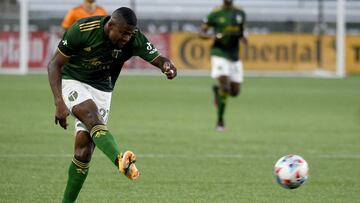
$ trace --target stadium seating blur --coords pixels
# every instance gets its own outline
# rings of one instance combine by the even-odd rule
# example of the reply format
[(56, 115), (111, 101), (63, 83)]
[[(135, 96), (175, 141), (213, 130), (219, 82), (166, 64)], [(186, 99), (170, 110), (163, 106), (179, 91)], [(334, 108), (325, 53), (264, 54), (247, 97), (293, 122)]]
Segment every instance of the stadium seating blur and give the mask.
[[(126, 6), (130, 7), (134, 4), (139, 17), (149, 19), (161, 19), (165, 18), (170, 19), (196, 19), (201, 18), (210, 10), (223, 2), (220, 0), (216, 1), (212, 0), (201, 0), (197, 1), (191, 0), (151, 0), (124, 0), (120, 1), (106, 0), (97, 0), (98, 3), (111, 11), (121, 6)], [(253, 20), (270, 21), (299, 20), (306, 21), (314, 21), (317, 17), (319, 0), (235, 0), (235, 3), (245, 7), (249, 15), (249, 19)], [(31, 0), (31, 9), (45, 12), (47, 17), (50, 15), (58, 15), (58, 17), (62, 17), (64, 12), (68, 10), (70, 7), (80, 3), (82, 1), (66, 0)], [(348, 21), (357, 21), (360, 16), (360, 1), (356, 0), (347, 0), (347, 13)], [(323, 0), (324, 6), (324, 18), (330, 20), (334, 20), (336, 12), (336, 0)], [(42, 18), (46, 16), (38, 16)]]
[[(248, 22), (253, 23), (262, 22), (258, 27), (265, 26), (264, 23), (284, 23), (277, 26), (280, 27), (285, 27), (290, 24), (290, 31), (294, 26), (294, 22), (313, 23), (319, 21), (319, 2), (323, 2), (323, 18), (324, 22), (333, 23), (336, 21), (336, 4), (337, 0), (234, 0), (234, 3), (241, 6), (246, 9), (248, 17)], [(192, 0), (124, 0), (120, 1), (108, 0), (97, 0), (98, 4), (104, 7), (110, 12), (119, 7), (124, 6), (135, 8), (139, 19), (143, 20), (184, 21), (200, 22), (203, 17), (211, 10), (222, 3), (222, 0), (200, 0), (196, 1)], [(76, 5), (80, 4), (83, 0), (28, 0), (30, 3), (30, 19), (35, 20), (45, 20), (45, 25), (49, 20), (53, 20), (50, 25), (58, 24), (68, 9)], [(18, 13), (16, 4), (21, 0), (0, 0), (1, 18), (0, 23), (6, 24), (5, 19), (11, 20), (19, 17), (13, 14)], [(360, 0), (346, 0), (346, 18), (348, 25), (352, 23), (356, 24), (355, 28), (359, 27), (360, 11)], [(304, 32), (311, 32), (311, 28)], [(308, 27), (314, 27), (313, 25)]]

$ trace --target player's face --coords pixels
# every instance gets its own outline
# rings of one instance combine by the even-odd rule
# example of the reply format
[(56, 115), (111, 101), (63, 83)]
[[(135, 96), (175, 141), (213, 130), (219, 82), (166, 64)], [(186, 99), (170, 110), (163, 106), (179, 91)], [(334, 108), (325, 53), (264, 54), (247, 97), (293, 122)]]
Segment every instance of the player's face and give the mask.
[(123, 47), (131, 38), (135, 32), (136, 26), (130, 25), (123, 23), (119, 25), (113, 24), (110, 27), (109, 36), (108, 36), (112, 44), (116, 45), (119, 47)]

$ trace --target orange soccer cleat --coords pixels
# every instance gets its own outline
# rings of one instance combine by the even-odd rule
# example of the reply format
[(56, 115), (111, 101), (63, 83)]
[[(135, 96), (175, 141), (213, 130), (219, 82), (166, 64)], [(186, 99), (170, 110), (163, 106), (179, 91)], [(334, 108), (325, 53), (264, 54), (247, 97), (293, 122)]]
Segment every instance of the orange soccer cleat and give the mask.
[(130, 151), (126, 151), (125, 153), (119, 155), (118, 157), (118, 161), (119, 171), (129, 178), (130, 180), (134, 180), (138, 178), (140, 175), (140, 174), (135, 164), (136, 160), (135, 154), (134, 153)]

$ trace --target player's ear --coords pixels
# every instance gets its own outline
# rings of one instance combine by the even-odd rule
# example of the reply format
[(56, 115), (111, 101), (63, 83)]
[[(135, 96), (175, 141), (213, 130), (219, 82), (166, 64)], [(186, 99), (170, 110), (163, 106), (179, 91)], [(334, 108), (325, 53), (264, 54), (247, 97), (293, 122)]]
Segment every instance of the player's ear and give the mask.
[(111, 28), (113, 28), (114, 24), (114, 22), (110, 19), (108, 23), (108, 27)]
[(108, 25), (110, 29), (115, 29), (116, 25), (117, 27), (117, 22), (113, 19), (112, 18), (109, 20), (109, 24)]

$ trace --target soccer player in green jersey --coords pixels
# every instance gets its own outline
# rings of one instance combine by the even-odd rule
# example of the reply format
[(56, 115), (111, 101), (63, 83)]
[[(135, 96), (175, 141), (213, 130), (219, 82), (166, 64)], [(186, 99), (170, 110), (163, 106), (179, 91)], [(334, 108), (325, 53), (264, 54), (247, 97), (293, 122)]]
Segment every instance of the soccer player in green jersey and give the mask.
[(64, 34), (56, 52), (48, 65), (48, 77), (54, 99), (56, 109), (54, 122), (66, 130), (67, 126), (67, 116), (71, 113), (75, 118), (75, 146), (74, 155), (68, 171), (68, 180), (62, 202), (75, 202), (78, 195), (87, 176), (90, 162), (95, 146), (101, 150), (121, 172), (131, 180), (138, 178), (140, 174), (135, 164), (135, 154), (130, 151), (121, 152), (112, 135), (106, 125), (109, 113), (112, 91), (124, 63), (133, 56), (139, 56), (160, 69), (169, 80), (177, 76), (177, 70), (169, 59), (160, 55), (154, 46), (137, 27), (137, 19), (135, 14), (130, 8), (122, 7), (113, 12), (111, 16), (98, 16), (81, 19), (71, 26)]
[[(246, 18), (245, 13), (241, 8), (236, 8), (233, 4), (233, 0), (223, 0), (223, 5), (213, 10), (204, 20), (200, 29), (199, 36), (204, 39), (213, 39), (214, 41), (211, 50), (211, 64), (212, 68), (211, 73), (212, 78), (217, 79), (217, 85), (213, 86), (214, 97), (217, 108), (217, 118), (216, 129), (220, 132), (225, 130), (224, 116), (227, 98), (228, 96), (236, 97), (240, 92), (241, 83), (243, 82), (243, 65), (239, 58), (239, 41), (242, 40), (245, 44), (247, 41), (244, 35), (245, 20)], [(213, 28), (214, 34), (210, 34), (209, 28)]]

